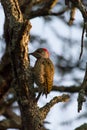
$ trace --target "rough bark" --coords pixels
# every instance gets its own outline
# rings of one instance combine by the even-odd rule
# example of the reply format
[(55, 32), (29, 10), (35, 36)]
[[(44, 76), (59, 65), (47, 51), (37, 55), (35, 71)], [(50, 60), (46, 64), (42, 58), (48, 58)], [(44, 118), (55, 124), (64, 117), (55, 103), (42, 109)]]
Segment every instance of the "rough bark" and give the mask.
[(39, 109), (37, 106), (36, 102), (33, 97), (32, 95), (31, 88), (32, 84), (31, 83), (31, 73), (29, 67), (28, 49), (29, 35), (29, 33), (31, 26), (29, 21), (24, 19), (19, 7), (18, 2), (17, 0), (2, 0), (1, 2), (3, 6), (6, 18), (8, 19), (9, 41), (10, 56), (13, 73), (14, 81), (16, 85), (14, 85), (14, 88), (16, 92), (17, 98), (21, 113), (22, 121), (22, 128), (23, 130), (27, 130), (32, 129), (32, 130), (43, 129), (42, 121), (41, 118), (41, 114), (39, 113)]

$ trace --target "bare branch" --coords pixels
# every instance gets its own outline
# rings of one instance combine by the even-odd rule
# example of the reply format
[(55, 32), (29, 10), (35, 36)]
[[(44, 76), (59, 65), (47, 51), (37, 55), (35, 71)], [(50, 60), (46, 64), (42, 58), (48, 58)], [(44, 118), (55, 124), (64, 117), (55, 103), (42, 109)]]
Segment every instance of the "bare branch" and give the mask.
[[(74, 86), (76, 85), (68, 86), (58, 86), (54, 85), (51, 91), (55, 91), (58, 92), (56, 91), (60, 92), (64, 92), (73, 93), (77, 93), (81, 90), (82, 86)], [(33, 91), (38, 92), (38, 87), (33, 89), (35, 90)]]
[(73, 0), (69, 0), (72, 2), (73, 6), (78, 8), (80, 11), (82, 15), (84, 20), (84, 24), (83, 29), (81, 43), (81, 51), (79, 59), (81, 59), (81, 58), (83, 51), (83, 44), (84, 32), (86, 31), (87, 34), (87, 12), (86, 8), (83, 4), (81, 0), (75, 0), (77, 1)]
[(79, 91), (81, 88), (81, 86), (77, 86), (74, 85), (70, 86), (53, 86), (52, 92), (53, 91), (66, 92), (71, 93), (75, 93), (79, 92)]
[(85, 28), (85, 24), (84, 22), (83, 28), (81, 41), (81, 50), (79, 58), (80, 61), (83, 51), (84, 38)]
[(68, 24), (71, 25), (72, 25), (75, 18), (74, 19), (76, 11), (76, 7), (71, 6), (73, 7), (71, 7), (70, 18)]
[(69, 95), (63, 94), (62, 96), (58, 96), (57, 98), (57, 96), (53, 98), (50, 102), (45, 105), (44, 107), (40, 108), (40, 110), (43, 116), (43, 120), (44, 118), (45, 120), (46, 116), (52, 107), (57, 103), (61, 102), (65, 102), (69, 101), (70, 97)]
[(3, 119), (5, 120), (0, 121), (0, 130), (5, 130), (9, 128), (21, 128), (20, 125), (21, 124), (16, 124), (13, 120), (7, 119)]
[(21, 126), (21, 117), (19, 116), (15, 113), (9, 108), (8, 107), (3, 115), (7, 118), (13, 120), (15, 123), (16, 124), (20, 126)]
[(47, 10), (41, 9), (36, 10), (38, 11), (32, 11), (28, 17), (29, 18), (31, 19), (36, 17), (41, 16), (41, 17), (44, 16), (58, 16), (63, 14), (68, 10), (70, 9), (67, 7), (66, 8), (58, 12), (52, 12)]
[(84, 19), (84, 20), (87, 19), (87, 14), (86, 7), (82, 4), (81, 0), (75, 0), (77, 1), (73, 0), (69, 0), (72, 2), (73, 6), (77, 7), (80, 11), (81, 12)]
[(80, 92), (79, 90), (78, 99), (78, 111), (79, 113), (81, 109), (82, 110), (83, 101), (84, 103), (86, 101), (85, 96), (87, 96), (87, 62), (86, 64), (86, 69), (84, 78), (81, 86), (82, 86)]
[[(55, 6), (58, 1), (59, 0), (38, 0), (40, 1), (34, 0), (30, 1), (28, 0), (26, 1), (22, 0), (24, 4), (21, 5), (21, 2), (22, 1), (18, 0), (21, 1), (19, 2), (21, 6), (20, 5), (21, 10), (23, 14), (24, 18), (28, 19), (33, 16), (31, 15), (34, 15), (35, 13), (35, 12), (39, 12), (37, 13), (35, 14), (37, 14), (36, 16), (37, 18), (38, 13), (40, 13), (40, 10), (42, 12), (43, 11), (45, 15), (48, 11), (49, 13), (51, 9)], [(34, 11), (33, 11), (32, 7), (34, 7), (37, 6), (38, 7), (39, 5), (39, 9), (38, 9)]]
[(46, 8), (46, 10), (50, 10), (55, 6), (58, 1), (59, 0), (49, 0), (45, 2), (44, 8)]

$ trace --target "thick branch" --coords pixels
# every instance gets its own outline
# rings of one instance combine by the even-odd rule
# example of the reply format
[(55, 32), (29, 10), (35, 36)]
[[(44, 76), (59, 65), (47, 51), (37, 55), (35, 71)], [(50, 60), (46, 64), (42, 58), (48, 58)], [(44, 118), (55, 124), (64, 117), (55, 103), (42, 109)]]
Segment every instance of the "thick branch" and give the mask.
[(15, 85), (15, 89), (21, 113), (22, 119), (22, 129), (25, 130), (30, 130), (28, 129), (35, 130), (44, 130), (43, 126), (43, 122), (40, 111), (34, 98), (32, 95), (32, 90), (31, 92), (32, 87), (31, 74), (29, 66), (28, 48), (29, 37), (29, 33), (31, 26), (29, 22), (29, 21), (23, 19), (23, 16), (21, 12), (19, 7), (18, 2), (17, 0), (2, 0), (1, 2), (4, 8), (5, 13), (8, 18), (9, 23), (9, 27), (10, 45), (10, 55), (11, 59), (12, 67), (14, 74), (14, 78), (17, 85)]

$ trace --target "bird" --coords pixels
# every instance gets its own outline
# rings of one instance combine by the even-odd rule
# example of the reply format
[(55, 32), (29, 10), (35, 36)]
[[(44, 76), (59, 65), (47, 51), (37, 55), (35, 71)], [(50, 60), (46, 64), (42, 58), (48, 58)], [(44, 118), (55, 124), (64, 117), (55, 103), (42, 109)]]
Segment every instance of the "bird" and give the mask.
[(38, 49), (31, 53), (28, 54), (31, 55), (35, 57), (36, 59), (35, 66), (34, 64), (33, 71), (34, 81), (38, 87), (38, 91), (39, 93), (37, 97), (37, 101), (42, 93), (42, 95), (44, 94), (46, 95), (46, 99), (48, 94), (52, 89), (53, 84), (54, 72), (54, 66), (52, 60), (51, 62), (49, 51), (45, 48), (38, 48)]

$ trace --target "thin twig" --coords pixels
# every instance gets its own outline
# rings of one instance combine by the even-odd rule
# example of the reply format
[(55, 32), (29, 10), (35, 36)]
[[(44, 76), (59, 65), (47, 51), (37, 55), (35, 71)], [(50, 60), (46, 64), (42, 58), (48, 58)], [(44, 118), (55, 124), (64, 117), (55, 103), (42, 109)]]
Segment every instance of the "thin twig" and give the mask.
[(86, 64), (86, 68), (84, 77), (81, 87), (82, 85), (82, 88), (79, 92), (78, 97), (77, 101), (78, 99), (78, 111), (79, 113), (82, 109), (83, 103), (86, 102), (86, 98), (85, 98), (87, 95), (87, 62)]
[(83, 43), (84, 39), (85, 27), (85, 23), (84, 21), (83, 31), (82, 31), (81, 44), (81, 50), (80, 54), (79, 59), (80, 60), (83, 53), (83, 47), (84, 41)]

